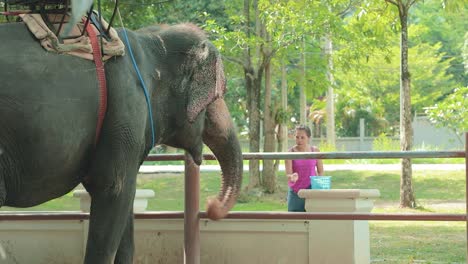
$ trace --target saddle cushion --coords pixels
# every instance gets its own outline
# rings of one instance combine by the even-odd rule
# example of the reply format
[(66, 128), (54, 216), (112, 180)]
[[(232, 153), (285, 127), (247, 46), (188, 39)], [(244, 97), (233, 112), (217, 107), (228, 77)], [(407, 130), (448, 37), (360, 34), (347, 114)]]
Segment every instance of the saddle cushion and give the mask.
[[(20, 16), (31, 32), (40, 42), (43, 48), (48, 51), (55, 52), (62, 54), (67, 54), (76, 56), (90, 60), (93, 60), (93, 50), (88, 36), (86, 32), (82, 35), (84, 24), (83, 22), (78, 23), (73, 29), (70, 35), (78, 37), (72, 38), (67, 38), (61, 43), (55, 33), (51, 31), (42, 18), (40, 14), (21, 14)], [(125, 46), (113, 27), (109, 31), (110, 41), (102, 37), (103, 52), (102, 57), (104, 61), (114, 56), (123, 56), (125, 53)], [(49, 19), (53, 20), (55, 16), (57, 20), (63, 18), (60, 16), (49, 14)], [(98, 29), (92, 24), (90, 24), (98, 36), (99, 34)], [(102, 20), (102, 24), (104, 28), (108, 28), (108, 23)]]

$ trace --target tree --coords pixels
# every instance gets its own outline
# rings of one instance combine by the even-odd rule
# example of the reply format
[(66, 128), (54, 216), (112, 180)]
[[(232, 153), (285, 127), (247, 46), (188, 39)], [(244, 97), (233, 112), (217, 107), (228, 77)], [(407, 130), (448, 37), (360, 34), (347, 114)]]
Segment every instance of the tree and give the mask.
[[(260, 121), (263, 116), (265, 142), (264, 151), (276, 151), (275, 143), (276, 111), (276, 100), (272, 100), (271, 61), (280, 51), (297, 42), (306, 31), (310, 29), (312, 23), (311, 19), (303, 19), (304, 8), (307, 1), (288, 1), (244, 0), (242, 15), (236, 12), (240, 3), (235, 1), (230, 2), (230, 17), (233, 22), (228, 30), (217, 27), (216, 23), (211, 23), (208, 28), (212, 31), (223, 32), (222, 43), (218, 46), (231, 45), (235, 48), (223, 49), (227, 61), (235, 63), (241, 66), (244, 72), (245, 88), (246, 86), (249, 135), (250, 136), (249, 147), (249, 152), (260, 152)], [(250, 161), (249, 166), (249, 189), (258, 187), (262, 185), (267, 192), (273, 192), (276, 187), (275, 180), (276, 173), (272, 161), (264, 161), (264, 170), (263, 177), (260, 177), (258, 161)], [(262, 81), (265, 76), (265, 90), (262, 90)], [(298, 21), (302, 21), (302, 28), (298, 28)], [(263, 102), (260, 94), (264, 95), (265, 100)]]
[[(245, 83), (247, 93), (249, 129), (250, 138), (249, 143), (249, 152), (259, 152), (260, 148), (260, 99), (261, 85), (265, 63), (268, 58), (262, 57), (258, 58), (258, 63), (256, 68), (252, 60), (251, 47), (250, 45), (246, 45), (243, 53), (243, 59), (240, 63), (243, 67), (244, 71)], [(258, 0), (253, 0), (254, 18), (253, 25), (255, 25), (255, 30), (252, 30), (251, 25), (251, 17), (250, 13), (251, 7), (251, 0), (244, 0), (244, 29), (246, 38), (250, 43), (252, 35), (253, 36), (261, 39), (260, 32), (261, 25), (259, 19)], [(248, 190), (260, 186), (259, 160), (253, 160), (249, 162), (249, 181)], [(258, 46), (257, 47), (256, 54), (260, 54)]]
[[(336, 72), (337, 82), (341, 89), (337, 90), (337, 133), (341, 136), (358, 136), (359, 118), (365, 118), (367, 131), (369, 136), (376, 136), (382, 133), (393, 134), (398, 131), (390, 130), (398, 124), (399, 102), (398, 94), (399, 86), (398, 78), (395, 74), (399, 71), (399, 61), (391, 58), (394, 54), (398, 54), (399, 47), (390, 40), (388, 49), (383, 52), (375, 50), (370, 56), (357, 60), (359, 67), (354, 67), (345, 71), (341, 70)], [(427, 107), (433, 105), (434, 99), (451, 92), (456, 85), (451, 75), (446, 73), (451, 64), (451, 60), (445, 59), (445, 54), (439, 52), (440, 43), (431, 46), (427, 43), (421, 43), (413, 40), (413, 47), (409, 47), (409, 60), (413, 62), (412, 73), (412, 111), (420, 113)], [(420, 27), (413, 24), (410, 28), (410, 37), (419, 35)]]
[(300, 84), (299, 89), (300, 87), (299, 95), (300, 107), (299, 116), (300, 114), (300, 119), (299, 119), (301, 124), (306, 124), (306, 119), (307, 113), (306, 115), (307, 110), (306, 105), (306, 65), (306, 48), (305, 41), (306, 43), (305, 36), (304, 36), (301, 41), (301, 50), (299, 66), (300, 68)]
[[(310, 22), (303, 16), (303, 12), (304, 2), (288, 1), (260, 1), (261, 14), (260, 18), (262, 37), (264, 41), (261, 51), (264, 61), (265, 79), (264, 102), (263, 120), (264, 142), (264, 152), (271, 152), (277, 151), (275, 139), (276, 134), (275, 130), (277, 126), (277, 105), (272, 98), (272, 61), (279, 52), (284, 50), (290, 45), (300, 40), (303, 34), (308, 31)], [(267, 193), (273, 193), (276, 188), (276, 174), (278, 162), (271, 160), (263, 160), (262, 186)], [(303, 26), (301, 30), (295, 27), (302, 18)]]
[(280, 101), (280, 108), (276, 111), (276, 115), (275, 117), (277, 125), (277, 130), (278, 152), (287, 152), (288, 132), (287, 121), (288, 117), (287, 113), (288, 103), (287, 88), (288, 84), (287, 77), (287, 69), (284, 57), (281, 61), (281, 79), (280, 86), (281, 84)]
[[(398, 16), (400, 24), (400, 61), (401, 65), (400, 72), (400, 145), (401, 151), (408, 151), (412, 149), (413, 141), (413, 136), (411, 106), (411, 79), (408, 60), (408, 28), (409, 10), (418, 0), (384, 0), (394, 6), (398, 9)], [(400, 207), (416, 207), (416, 202), (412, 182), (412, 164), (411, 159), (403, 158), (402, 163), (400, 186)]]
[[(400, 24), (401, 40), (401, 53), (400, 92), (400, 140), (401, 150), (404, 151), (411, 150), (413, 133), (411, 123), (411, 77), (409, 69), (408, 56), (408, 32), (409, 12), (410, 8), (416, 4), (419, 0), (384, 0), (388, 3), (394, 6), (398, 11), (398, 16)], [(416, 203), (412, 186), (412, 178), (411, 159), (402, 159), (402, 167), (400, 189), (400, 207), (415, 207)], [(451, 7), (449, 8), (457, 8), (466, 6), (460, 1), (450, 1)], [(448, 1), (442, 1), (443, 6), (448, 3)]]

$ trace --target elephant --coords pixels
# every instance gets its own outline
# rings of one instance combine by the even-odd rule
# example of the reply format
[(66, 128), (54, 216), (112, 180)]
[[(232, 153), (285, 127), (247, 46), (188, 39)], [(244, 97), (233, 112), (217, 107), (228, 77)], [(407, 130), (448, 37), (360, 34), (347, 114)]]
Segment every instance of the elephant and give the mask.
[(183, 149), (194, 163), (200, 165), (203, 159), (202, 150), (204, 143), (210, 148), (220, 164), (222, 177), (219, 194), (207, 202), (207, 216), (215, 220), (224, 218), (236, 202), (242, 182), (242, 154), (235, 127), (224, 99), (226, 84), (221, 54), (210, 41), (204, 31), (190, 23), (163, 26), (151, 26), (135, 31), (116, 29), (120, 37), (127, 35), (132, 48), (135, 62), (147, 88), (147, 100), (128, 52), (125, 56), (112, 57), (105, 62), (105, 78), (107, 85), (107, 106), (100, 133), (96, 135), (98, 115), (100, 105), (97, 73), (94, 62), (73, 56), (45, 51), (22, 22), (0, 24), (1, 53), (0, 59), (0, 147), (3, 153), (0, 157), (0, 206), (31, 207), (67, 194), (81, 183), (91, 196), (90, 220), (84, 263), (132, 263), (134, 250), (133, 225), (133, 201), (136, 190), (136, 178), (140, 166), (154, 146), (162, 144)]

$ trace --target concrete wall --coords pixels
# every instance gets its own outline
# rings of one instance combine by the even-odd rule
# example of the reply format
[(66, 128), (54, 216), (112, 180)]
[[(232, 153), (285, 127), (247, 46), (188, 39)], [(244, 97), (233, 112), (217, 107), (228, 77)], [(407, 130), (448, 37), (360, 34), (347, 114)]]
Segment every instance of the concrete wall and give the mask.
[[(344, 221), (263, 219), (259, 220), (237, 219), (225, 219), (217, 222), (201, 218), (199, 222), (200, 232), (200, 263), (207, 264), (267, 264), (309, 264), (313, 263), (328, 264), (370, 264), (369, 232), (368, 221), (342, 220)], [(2, 220), (0, 224), (0, 263), (11, 264), (52, 264), (56, 263), (67, 264), (82, 263), (85, 252), (89, 220), (59, 220), (23, 221)], [(141, 264), (166, 264), (184, 263), (184, 219), (140, 219), (136, 218), (134, 226), (135, 244), (136, 248), (134, 263)], [(370, 212), (373, 207), (373, 200), (379, 196), (378, 190), (346, 190), (337, 189), (333, 190), (300, 190), (299, 195), (306, 198), (306, 211), (311, 212)], [(137, 198), (133, 206), (143, 213), (147, 203), (141, 202), (155, 195), (151, 190), (138, 189), (136, 193)], [(89, 196), (85, 191), (78, 190), (73, 193), (80, 201), (82, 211), (88, 211)]]
[[(200, 220), (201, 239), (201, 263), (207, 264), (236, 263), (250, 264), (267, 263), (277, 264), (296, 263), (314, 263), (313, 258), (310, 254), (310, 245), (313, 238), (310, 228), (309, 221), (293, 220), (236, 220), (231, 219), (215, 222), (207, 220)], [(57, 221), (0, 221), (0, 263), (5, 264), (52, 264), (56, 263), (65, 264), (75, 264), (82, 263), (87, 231), (88, 221), (71, 220)], [(162, 219), (160, 220), (136, 220), (135, 227), (136, 254), (134, 263), (143, 264), (166, 264), (183, 263), (183, 219)], [(6, 257), (2, 259), (1, 249)]]
[(437, 150), (463, 150), (465, 145), (465, 139), (463, 135), (460, 137), (455, 133), (448, 129), (443, 127), (442, 128), (436, 127), (424, 116), (416, 116), (413, 121), (414, 137), (414, 144), (420, 146), (424, 145), (433, 147), (437, 147)]

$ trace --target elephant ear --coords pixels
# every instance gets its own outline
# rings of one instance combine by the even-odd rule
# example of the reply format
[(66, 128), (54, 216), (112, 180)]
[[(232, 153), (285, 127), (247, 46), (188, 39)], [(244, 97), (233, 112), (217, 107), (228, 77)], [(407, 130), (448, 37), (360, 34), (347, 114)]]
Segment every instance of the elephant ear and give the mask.
[(223, 64), (218, 51), (216, 49), (209, 41), (204, 41), (195, 48), (191, 50), (190, 55), (192, 63), (188, 63), (193, 67), (192, 75), (190, 79), (190, 83), (188, 89), (187, 114), (189, 122), (194, 122), (199, 113), (215, 100), (223, 96), (226, 88)]

